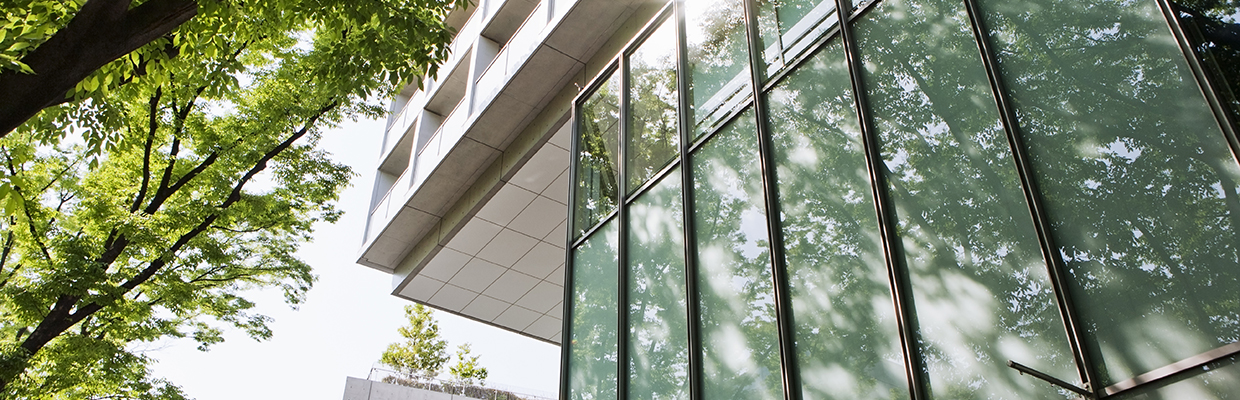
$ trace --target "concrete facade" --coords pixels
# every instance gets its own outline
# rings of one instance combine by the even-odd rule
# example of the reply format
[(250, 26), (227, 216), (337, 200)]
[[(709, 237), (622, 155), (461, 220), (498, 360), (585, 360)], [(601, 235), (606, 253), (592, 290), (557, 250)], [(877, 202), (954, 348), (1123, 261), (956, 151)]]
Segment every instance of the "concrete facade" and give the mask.
[(570, 129), (569, 114), (578, 89), (591, 81), (665, 2), (644, 0), (602, 1), (572, 0), (481, 0), (474, 8), (454, 11), (447, 21), (459, 30), (450, 55), (437, 78), (424, 80), (421, 92), (412, 85), (395, 98), (378, 165), (365, 237), (357, 263), (393, 274), (392, 295), (558, 345), (562, 326)]

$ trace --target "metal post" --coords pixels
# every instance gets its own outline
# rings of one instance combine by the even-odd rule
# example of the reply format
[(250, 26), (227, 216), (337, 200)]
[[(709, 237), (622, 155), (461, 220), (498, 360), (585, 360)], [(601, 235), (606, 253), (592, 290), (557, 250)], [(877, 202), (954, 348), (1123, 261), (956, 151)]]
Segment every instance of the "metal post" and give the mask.
[(1234, 159), (1240, 162), (1240, 142), (1237, 138), (1236, 128), (1237, 124), (1221, 98), (1218, 97), (1217, 92), (1213, 87), (1219, 84), (1214, 82), (1206, 72), (1182, 27), (1179, 22), (1175, 7), (1169, 0), (1155, 0), (1166, 19), (1171, 32), (1182, 52), (1197, 84), (1215, 117), (1220, 129), (1228, 143)]
[(629, 365), (628, 360), (628, 339), (630, 332), (628, 317), (628, 268), (627, 253), (628, 249), (627, 190), (627, 162), (628, 144), (627, 135), (630, 128), (628, 119), (629, 111), (629, 93), (630, 85), (629, 66), (627, 56), (622, 56), (619, 63), (620, 68), (617, 72), (621, 74), (621, 89), (619, 105), (619, 126), (618, 165), (619, 171), (617, 215), (614, 222), (618, 224), (618, 256), (617, 274), (618, 284), (617, 303), (617, 370), (617, 399), (626, 399), (628, 392)]
[(861, 127), (868, 173), (882, 240), (891, 293), (895, 310), (904, 360), (908, 388), (913, 400), (927, 400), (921, 362), (916, 349), (915, 333), (906, 285), (901, 273), (902, 262), (897, 247), (900, 239), (897, 233), (895, 219), (883, 173), (884, 167), (879, 146), (877, 133), (874, 128), (866, 97), (859, 51), (851, 29), (851, 12), (853, 8), (848, 0), (836, 0), (841, 35), (846, 54), (852, 88), (854, 93), (855, 107)]
[(690, 148), (693, 140), (691, 94), (688, 82), (689, 81), (685, 26), (685, 19), (682, 0), (675, 0), (673, 4), (673, 14), (677, 37), (676, 43), (677, 65), (678, 113), (678, 129), (680, 137), (680, 153), (682, 188), (683, 230), (683, 242), (685, 257), (686, 306), (686, 322), (688, 341), (688, 370), (689, 400), (702, 400), (702, 345), (700, 329), (700, 302), (697, 285), (697, 247), (694, 238), (694, 215), (693, 178)]
[(994, 96), (1021, 183), (1022, 188), (1036, 232), (1061, 317), (1064, 322), (1065, 330), (1082, 381), (1086, 389), (1094, 391), (1097, 384), (1097, 374), (1083, 339), (1082, 323), (1076, 312), (1069, 291), (1065, 264), (1054, 241), (1045, 206), (1040, 195), (1031, 162), (1023, 144), (1022, 135), (1013, 105), (1004, 86), (1001, 73), (975, 0), (964, 0), (966, 10)]
[(785, 400), (801, 400), (801, 390), (797, 368), (793, 315), (790, 298), (781, 224), (776, 169), (771, 142), (765, 98), (761, 96), (762, 78), (765, 74), (762, 56), (762, 45), (756, 17), (757, 10), (753, 0), (743, 0), (749, 52), (749, 67), (757, 128), (756, 137), (758, 141), (768, 236), (771, 276), (773, 284), (783, 392)]

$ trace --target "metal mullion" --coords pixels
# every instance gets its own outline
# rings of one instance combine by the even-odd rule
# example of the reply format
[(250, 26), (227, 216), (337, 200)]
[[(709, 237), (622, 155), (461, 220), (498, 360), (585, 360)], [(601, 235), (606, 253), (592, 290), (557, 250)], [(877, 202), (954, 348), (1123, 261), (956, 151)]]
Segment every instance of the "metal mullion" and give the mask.
[(560, 342), (561, 348), (560, 385), (559, 399), (570, 399), (569, 363), (571, 356), (570, 340), (573, 306), (573, 274), (574, 266), (572, 254), (575, 246), (569, 244), (573, 243), (576, 193), (576, 174), (578, 165), (579, 139), (579, 126), (578, 121), (580, 117), (579, 101), (573, 101), (571, 109), (572, 117), (568, 123), (573, 124), (571, 129), (572, 137), (570, 144), (570, 157), (569, 178), (570, 186), (568, 196), (566, 240), (563, 302), (562, 329)]
[(785, 400), (801, 400), (801, 393), (799, 379), (797, 375), (793, 318), (789, 291), (779, 207), (774, 156), (770, 136), (766, 104), (760, 92), (762, 79), (765, 75), (762, 57), (762, 45), (759, 35), (756, 16), (757, 10), (752, 0), (743, 0), (749, 52), (750, 88), (752, 92), (756, 123), (756, 137), (758, 141), (768, 236), (769, 258), (774, 294), (774, 300), (781, 365), (782, 389)]
[(661, 180), (663, 178), (679, 165), (679, 156), (670, 161), (653, 174), (647, 181), (634, 190), (630, 197), (624, 202), (629, 203), (633, 203), (643, 194), (658, 184)]
[(1155, 0), (1166, 19), (1171, 32), (1186, 59), (1195, 80), (1205, 99), (1210, 107), (1236, 161), (1240, 163), (1240, 142), (1237, 138), (1236, 128), (1237, 124), (1226, 106), (1218, 96), (1214, 87), (1217, 83), (1207, 74), (1185, 33), (1174, 8), (1169, 0)]
[(600, 219), (600, 222), (596, 224), (584, 232), (583, 232), (582, 236), (576, 239), (572, 242), (570, 242), (570, 248), (574, 248), (581, 245), (583, 243), (598, 230), (602, 229), (603, 225), (614, 216), (619, 210), (613, 210)]
[(900, 272), (901, 264), (897, 248), (899, 242), (894, 215), (882, 170), (883, 166), (878, 139), (868, 107), (857, 45), (851, 30), (851, 16), (853, 7), (848, 0), (836, 0), (839, 25), (849, 70), (850, 79), (854, 95), (854, 104), (860, 123), (868, 174), (882, 240), (891, 294), (895, 310), (903, 355), (908, 388), (913, 399), (922, 400), (929, 398), (923, 388), (927, 387), (924, 381), (920, 360), (917, 354), (915, 336), (912, 326), (912, 313), (908, 306), (907, 289)]
[(700, 138), (690, 144), (688, 150), (690, 153), (695, 152), (700, 148), (705, 146), (708, 141), (716, 135), (723, 131), (723, 127), (731, 123), (742, 114), (752, 103), (752, 97), (744, 100), (743, 106), (735, 108), (724, 118), (722, 118), (716, 129), (708, 131), (702, 134)]
[(1166, 381), (1191, 373), (1195, 370), (1204, 372), (1209, 370), (1208, 365), (1222, 361), (1228, 358), (1240, 355), (1240, 342), (1233, 342), (1182, 360), (1109, 386), (1098, 391), (1105, 392), (1105, 397), (1111, 397), (1148, 387), (1162, 384)]
[(673, 0), (673, 15), (675, 19), (677, 67), (678, 113), (678, 132), (681, 138), (679, 149), (680, 153), (682, 198), (683, 241), (685, 260), (686, 310), (688, 349), (688, 368), (689, 400), (702, 400), (702, 345), (700, 329), (700, 302), (697, 285), (697, 247), (694, 238), (694, 219), (693, 172), (690, 149), (694, 133), (689, 84), (687, 51), (686, 46), (685, 19), (682, 0)]
[[(787, 76), (794, 72), (804, 61), (814, 57), (819, 51), (834, 39), (840, 33), (840, 29), (837, 12), (837, 22), (836, 26), (828, 30), (811, 44), (807, 46), (805, 50), (795, 57), (787, 60), (791, 60), (781, 71), (768, 78), (764, 84), (761, 93), (768, 91), (775, 87)], [(859, 14), (864, 12), (879, 2), (867, 0), (858, 8), (854, 14)]]
[(1098, 375), (1084, 342), (1081, 320), (1069, 292), (1065, 263), (1052, 236), (1052, 230), (1044, 203), (1037, 186), (1031, 160), (1025, 149), (1021, 131), (1014, 107), (1003, 84), (1002, 75), (977, 4), (976, 0), (963, 0), (1000, 115), (1021, 183), (1022, 190), (1032, 218), (1057, 304), (1078, 370), (1078, 374), (1087, 389), (1094, 392), (1095, 399), (1098, 395), (1096, 388)]
[(629, 370), (628, 355), (628, 347), (630, 331), (628, 317), (628, 240), (627, 200), (626, 196), (628, 183), (627, 178), (627, 165), (629, 118), (630, 85), (628, 56), (625, 52), (620, 59), (619, 70), (621, 80), (619, 121), (619, 173), (617, 214), (618, 232), (617, 275), (618, 279), (617, 348), (617, 389), (618, 399), (627, 399)]

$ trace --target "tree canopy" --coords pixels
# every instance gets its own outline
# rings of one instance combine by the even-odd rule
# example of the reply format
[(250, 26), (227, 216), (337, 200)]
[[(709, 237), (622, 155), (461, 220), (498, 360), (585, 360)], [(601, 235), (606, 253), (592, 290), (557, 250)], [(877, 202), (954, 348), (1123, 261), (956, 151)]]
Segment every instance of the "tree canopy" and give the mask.
[[(383, 115), (375, 100), (394, 92), (396, 85), (436, 71), (436, 63), (444, 58), (453, 33), (441, 22), (450, 8), (465, 6), (465, 0), (299, 1), (204, 1), (194, 4), (193, 16), (174, 28), (88, 74), (67, 92), (55, 92), (55, 102), (0, 139), (0, 397), (56, 398), (180, 398), (184, 396), (174, 384), (147, 376), (148, 357), (134, 350), (131, 344), (167, 337), (191, 337), (204, 349), (221, 341), (224, 327), (240, 329), (256, 339), (270, 338), (269, 318), (253, 313), (247, 290), (278, 287), (292, 306), (302, 301), (315, 280), (309, 265), (293, 255), (318, 221), (334, 222), (340, 215), (333, 202), (354, 174), (315, 145), (322, 131), (345, 119)], [(32, 58), (75, 24), (105, 24), (89, 8), (114, 3), (106, 0), (74, 1), (5, 1), (0, 16), (0, 90), (10, 102), (9, 81), (68, 72), (40, 69)], [(172, 1), (152, 0), (124, 8), (129, 14)]]
[[(409, 324), (397, 329), (401, 336), (405, 338), (405, 342), (391, 343), (381, 355), (380, 362), (394, 368), (406, 377), (402, 378), (393, 377), (387, 381), (414, 386), (422, 386), (439, 377), (449, 359), (446, 349), (448, 343), (441, 338), (437, 321), (433, 317), (431, 309), (419, 304), (405, 306), (404, 310)], [(479, 363), (480, 356), (471, 355), (471, 345), (466, 343), (459, 346), (456, 355), (457, 362), (449, 367), (449, 373), (454, 383), (462, 385), (484, 385), (489, 371)]]

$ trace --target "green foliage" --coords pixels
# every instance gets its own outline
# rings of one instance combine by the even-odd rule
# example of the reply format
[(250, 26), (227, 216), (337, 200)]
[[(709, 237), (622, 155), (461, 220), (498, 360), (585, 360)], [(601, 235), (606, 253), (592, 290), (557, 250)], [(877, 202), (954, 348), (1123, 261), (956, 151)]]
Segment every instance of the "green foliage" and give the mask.
[[(203, 350), (223, 340), (224, 328), (238, 329), (259, 340), (270, 338), (269, 317), (252, 313), (255, 304), (244, 297), (250, 291), (268, 288), (281, 290), (290, 306), (300, 304), (315, 280), (309, 265), (293, 255), (318, 221), (333, 222), (341, 216), (333, 202), (354, 174), (315, 146), (322, 131), (348, 118), (380, 116), (383, 110), (372, 99), (390, 94), (398, 84), (435, 71), (435, 63), (445, 56), (451, 35), (441, 22), (448, 8), (464, 1), (434, 0), (355, 2), (270, 0), (249, 2), (202, 2), (197, 16), (168, 35), (95, 72), (78, 86), (77, 101), (49, 108), (0, 141), (0, 398), (183, 398), (173, 384), (147, 376), (150, 362), (134, 345), (170, 337), (195, 339)], [(23, 49), (16, 41), (42, 42), (66, 22), (82, 1), (1, 1), (0, 68), (18, 70)]]
[(468, 342), (459, 346), (456, 354), (457, 363), (450, 367), (449, 371), (454, 380), (465, 385), (474, 385), (483, 386), (488, 373), (487, 369), (479, 364), (478, 360), (481, 356), (471, 356), (471, 346)]
[(6, 0), (0, 2), (0, 41), (0, 71), (9, 70), (24, 73), (33, 73), (30, 67), (19, 60), (69, 22), (73, 10), (81, 6), (82, 1), (26, 0)]
[(432, 310), (420, 304), (410, 306), (405, 306), (405, 313), (410, 325), (399, 328), (398, 332), (407, 340), (402, 343), (391, 343), (381, 356), (379, 361), (395, 368), (400, 372), (408, 375), (416, 379), (431, 379), (439, 375), (443, 366), (448, 360), (446, 349), (447, 344), (439, 335), (438, 325), (431, 314)]

